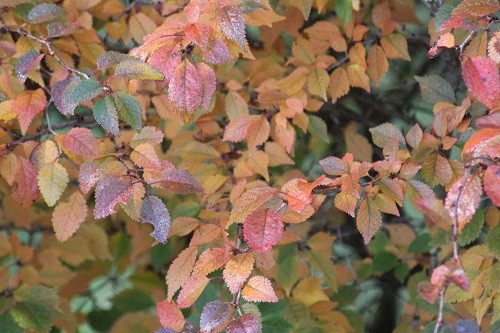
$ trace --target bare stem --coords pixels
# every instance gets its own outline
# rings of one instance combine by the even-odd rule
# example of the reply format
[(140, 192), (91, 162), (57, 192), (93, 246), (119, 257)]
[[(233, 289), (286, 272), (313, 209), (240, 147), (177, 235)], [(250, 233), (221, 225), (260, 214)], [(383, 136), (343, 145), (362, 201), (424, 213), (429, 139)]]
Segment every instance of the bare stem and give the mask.
[(446, 289), (444, 289), (439, 292), (439, 306), (438, 315), (434, 329), (433, 333), (438, 333), (443, 324), (443, 320), (444, 302), (444, 294)]

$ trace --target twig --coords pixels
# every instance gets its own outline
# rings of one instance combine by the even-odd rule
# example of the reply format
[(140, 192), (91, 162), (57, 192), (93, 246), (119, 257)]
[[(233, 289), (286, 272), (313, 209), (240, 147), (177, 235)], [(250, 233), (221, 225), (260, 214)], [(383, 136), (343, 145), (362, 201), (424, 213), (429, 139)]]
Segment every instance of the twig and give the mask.
[(438, 333), (441, 327), (442, 327), (443, 321), (444, 301), (444, 296), (446, 288), (445, 288), (439, 292), (439, 306), (438, 315), (434, 329), (433, 333)]
[(10, 28), (2, 18), (0, 18), (0, 23), (2, 23), (2, 26), (6, 31), (19, 34), (37, 42), (42, 45), (45, 45), (47, 49), (50, 56), (51, 56), (67, 70), (70, 72), (80, 75), (86, 79), (90, 79), (90, 76), (83, 72), (77, 69), (70, 66), (61, 59), (55, 52), (53, 45), (51, 41), (45, 38), (35, 36), (29, 33), (25, 30), (21, 28)]

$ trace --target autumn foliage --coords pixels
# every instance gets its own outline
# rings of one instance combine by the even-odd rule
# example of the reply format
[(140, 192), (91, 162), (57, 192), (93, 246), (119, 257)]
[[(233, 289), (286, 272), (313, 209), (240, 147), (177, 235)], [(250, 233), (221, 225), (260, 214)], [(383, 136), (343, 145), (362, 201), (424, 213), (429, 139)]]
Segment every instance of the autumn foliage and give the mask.
[(0, 13), (0, 332), (219, 332), (238, 333), (285, 332), (500, 332), (500, 32), (499, 0), (400, 1), (390, 0), (70, 0), (47, 2), (35, 0), (3, 0)]

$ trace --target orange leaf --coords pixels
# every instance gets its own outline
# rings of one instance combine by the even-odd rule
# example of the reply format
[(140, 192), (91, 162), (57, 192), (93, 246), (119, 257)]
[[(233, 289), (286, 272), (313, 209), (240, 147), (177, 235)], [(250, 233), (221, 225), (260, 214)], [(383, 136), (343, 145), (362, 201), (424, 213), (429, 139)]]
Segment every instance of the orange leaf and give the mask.
[(254, 262), (254, 258), (253, 253), (249, 252), (250, 253), (244, 253), (238, 254), (232, 258), (228, 261), (223, 272), (223, 278), (232, 294), (236, 294), (243, 285), (249, 276), (253, 268)]
[(17, 114), (23, 136), (27, 131), (29, 126), (33, 119), (41, 112), (46, 108), (47, 102), (44, 91), (40, 88), (36, 90), (27, 90), (16, 96), (12, 104), (12, 110)]
[(195, 263), (198, 252), (197, 246), (190, 246), (183, 250), (178, 256), (172, 263), (169, 267), (166, 276), (166, 283), (168, 287), (168, 294), (167, 299), (171, 300), (175, 293), (184, 283), (189, 277), (191, 273)]
[(490, 199), (495, 205), (500, 207), (500, 166), (496, 165), (493, 165), (488, 167), (484, 173), (483, 178), (483, 184), (485, 192)]
[(278, 299), (274, 291), (270, 280), (265, 277), (261, 276), (255, 276), (249, 279), (247, 284), (242, 291), (242, 295), (244, 299), (250, 302), (278, 302)]
[(367, 60), (368, 66), (368, 73), (371, 79), (377, 84), (379, 84), (382, 78), (387, 72), (389, 68), (388, 60), (382, 47), (378, 45), (374, 45), (369, 51)]
[(374, 202), (370, 198), (365, 198), (361, 203), (357, 213), (357, 217), (356, 224), (358, 229), (362, 235), (364, 239), (365, 244), (368, 244), (371, 239), (376, 232), (380, 229), (382, 221), (382, 217), (380, 212), (377, 208)]
[(460, 231), (463, 227), (470, 222), (480, 203), (482, 193), (481, 178), (477, 175), (464, 175), (454, 183), (448, 192), (445, 202), (445, 207), (453, 220), (457, 222)]
[(187, 308), (191, 306), (198, 298), (201, 294), (207, 285), (210, 280), (204, 275), (193, 275), (186, 280), (182, 289), (179, 294), (177, 299), (177, 303), (180, 308)]
[(87, 206), (86, 201), (82, 194), (77, 191), (70, 196), (67, 201), (61, 201), (55, 208), (52, 217), (52, 222), (56, 237), (61, 242), (65, 241), (71, 237), (85, 220), (87, 215)]
[(273, 198), (277, 194), (277, 190), (273, 188), (265, 186), (267, 187), (259, 187), (250, 189), (243, 193), (237, 200), (233, 207), (229, 220), (228, 226), (235, 222), (241, 222), (252, 212)]
[(193, 269), (193, 275), (206, 275), (216, 270), (221, 267), (226, 263), (228, 259), (227, 252), (222, 248), (211, 248), (213, 249), (208, 249), (203, 252), (200, 256)]
[(183, 328), (185, 323), (185, 319), (181, 311), (174, 303), (167, 299), (162, 301), (157, 304), (157, 314), (161, 324), (164, 328), (168, 328), (177, 331), (181, 331)]

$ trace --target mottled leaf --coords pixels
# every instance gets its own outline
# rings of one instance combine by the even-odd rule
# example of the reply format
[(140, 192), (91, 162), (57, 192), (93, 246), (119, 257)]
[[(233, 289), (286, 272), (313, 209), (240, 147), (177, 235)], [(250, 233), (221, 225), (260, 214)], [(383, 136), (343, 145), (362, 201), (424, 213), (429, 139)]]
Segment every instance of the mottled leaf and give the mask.
[(27, 90), (23, 92), (16, 96), (12, 103), (12, 109), (17, 115), (21, 129), (22, 133), (26, 134), (29, 126), (34, 118), (46, 108), (47, 102), (44, 91), (40, 88), (36, 90)]
[(357, 214), (356, 224), (359, 231), (363, 237), (365, 244), (368, 244), (374, 235), (380, 228), (382, 224), (382, 217), (380, 212), (377, 208), (375, 204), (371, 199), (365, 198), (361, 203), (359, 208)]
[(216, 300), (217, 301), (210, 302), (205, 305), (201, 314), (200, 321), (200, 328), (206, 332), (210, 332), (222, 329), (228, 322), (231, 317), (233, 310), (232, 304), (223, 302)]
[(273, 188), (269, 187), (260, 187), (254, 188), (248, 190), (241, 195), (233, 206), (229, 220), (229, 223), (238, 222), (243, 222), (247, 215), (248, 215), (273, 198), (277, 194), (277, 190)]
[(168, 288), (168, 294), (167, 298), (171, 300), (178, 289), (179, 290), (184, 283), (190, 276), (194, 266), (198, 252), (197, 246), (190, 246), (183, 250), (177, 257), (170, 265), (166, 275), (166, 281)]
[(258, 210), (253, 212), (246, 217), (243, 223), (243, 232), (245, 240), (250, 248), (257, 252), (263, 252), (270, 249), (277, 244), (283, 235), (284, 229), (284, 225), (282, 221), (282, 215), (277, 212), (270, 209), (264, 209), (262, 210)]
[(130, 199), (133, 193), (132, 188), (132, 183), (129, 182), (116, 177), (108, 176), (98, 182), (96, 187), (95, 198), (96, 202), (94, 210), (94, 217), (97, 219), (103, 218), (116, 212), (116, 205), (120, 203), (124, 203)]
[(51, 21), (60, 17), (65, 16), (66, 12), (62, 7), (51, 3), (43, 3), (33, 7), (28, 14), (28, 20), (32, 23), (36, 24)]
[(255, 314), (251, 313), (247, 313), (233, 320), (227, 328), (227, 333), (262, 333), (262, 321), (260, 317)]
[(135, 129), (140, 129), (142, 126), (142, 109), (136, 98), (130, 94), (125, 92), (120, 91), (111, 95), (119, 117), (124, 121)]
[(243, 298), (249, 302), (278, 302), (278, 299), (273, 289), (271, 282), (268, 278), (261, 276), (254, 276), (250, 278), (247, 284), (244, 288), (242, 292)]
[(59, 199), (66, 188), (69, 181), (68, 171), (60, 164), (56, 162), (51, 164), (47, 164), (41, 168), (38, 174), (38, 184), (40, 191), (48, 206), (50, 207), (54, 206)]
[(171, 223), (170, 216), (168, 211), (165, 205), (160, 198), (151, 195), (145, 197), (142, 204), (140, 218), (142, 223), (149, 223), (154, 226), (154, 230), (151, 234), (151, 236), (161, 243), (166, 243), (168, 239), (168, 236)]
[(182, 330), (184, 326), (185, 322), (184, 316), (181, 311), (174, 303), (167, 299), (158, 303), (156, 307), (158, 317), (161, 325), (165, 328), (169, 328), (173, 330), (178, 332)]
[(112, 98), (108, 96), (103, 99), (98, 100), (95, 105), (93, 111), (93, 115), (96, 120), (103, 128), (109, 132), (114, 135), (118, 135), (119, 133), (118, 110), (117, 110)]
[(478, 100), (490, 108), (498, 107), (500, 98), (500, 75), (497, 66), (494, 61), (486, 57), (474, 57), (472, 58), (467, 58), (462, 65), (462, 75), (467, 86)]
[(15, 70), (16, 74), (21, 82), (22, 83), (26, 82), (27, 77), (27, 73), (36, 67), (40, 62), (45, 55), (40, 53), (34, 50), (31, 50), (20, 56), (16, 64)]
[(124, 77), (131, 79), (150, 80), (164, 80), (164, 75), (159, 71), (152, 66), (146, 63), (134, 58), (130, 58), (122, 61), (117, 64), (115, 72), (115, 76)]
[(481, 178), (477, 175), (464, 175), (453, 184), (447, 194), (445, 202), (445, 207), (454, 222), (455, 220), (460, 231), (468, 223), (469, 223), (479, 206), (482, 193)]
[(231, 258), (227, 263), (225, 267), (223, 272), (223, 276), (224, 280), (232, 294), (236, 294), (241, 287), (242, 287), (249, 276), (253, 269), (254, 263), (254, 258), (253, 253), (241, 253)]
[(189, 112), (193, 113), (203, 102), (203, 85), (198, 71), (195, 65), (190, 62), (185, 60), (176, 68), (170, 81), (168, 91), (170, 100), (180, 109), (185, 109)]
[(64, 150), (73, 154), (81, 156), (85, 158), (91, 158), (95, 157), (98, 153), (97, 146), (98, 146), (97, 141), (94, 137), (91, 130), (87, 128), (77, 127), (73, 128), (67, 133), (56, 137), (56, 140), (60, 143)]

